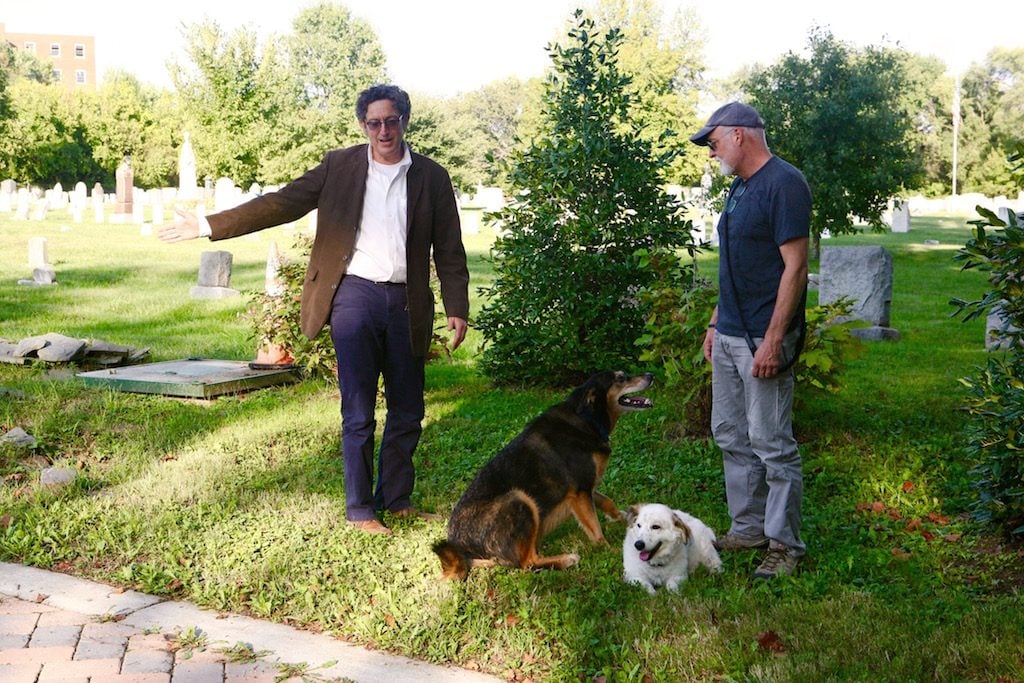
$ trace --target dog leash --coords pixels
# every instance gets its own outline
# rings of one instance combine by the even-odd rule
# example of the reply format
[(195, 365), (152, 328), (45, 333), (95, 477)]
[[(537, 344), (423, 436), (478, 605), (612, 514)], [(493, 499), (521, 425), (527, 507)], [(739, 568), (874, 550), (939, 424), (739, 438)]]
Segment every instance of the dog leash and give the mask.
[[(728, 203), (733, 200), (735, 188), (744, 181), (738, 180), (731, 185), (725, 204), (724, 219), (722, 223), (722, 252), (726, 262), (728, 278), (746, 343), (752, 355), (756, 354), (758, 348), (749, 331), (740, 301), (739, 293), (735, 283), (728, 234), (729, 218), (731, 214)], [(798, 320), (799, 334), (793, 356), (779, 367), (776, 374), (780, 374), (788, 370), (796, 363), (803, 349), (806, 333), (806, 318), (804, 308), (806, 304), (806, 283), (802, 299), (803, 305), (794, 318), (794, 322)], [(785, 360), (785, 352), (783, 348), (783, 357)]]

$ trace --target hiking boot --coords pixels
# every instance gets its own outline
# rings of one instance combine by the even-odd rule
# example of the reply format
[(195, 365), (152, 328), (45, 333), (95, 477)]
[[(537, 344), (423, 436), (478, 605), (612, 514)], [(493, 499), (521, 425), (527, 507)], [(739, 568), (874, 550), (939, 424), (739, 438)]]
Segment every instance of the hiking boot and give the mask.
[(795, 571), (800, 558), (787, 546), (773, 542), (770, 546), (767, 554), (753, 575), (753, 579), (770, 579), (780, 576), (792, 575)]
[(371, 519), (367, 520), (348, 520), (348, 524), (354, 528), (368, 534), (379, 535), (388, 535), (393, 534), (391, 530), (376, 519)]
[(740, 536), (731, 533), (727, 533), (716, 539), (712, 544), (720, 551), (737, 551), (757, 549), (763, 548), (769, 546), (769, 539), (763, 536), (753, 537)]

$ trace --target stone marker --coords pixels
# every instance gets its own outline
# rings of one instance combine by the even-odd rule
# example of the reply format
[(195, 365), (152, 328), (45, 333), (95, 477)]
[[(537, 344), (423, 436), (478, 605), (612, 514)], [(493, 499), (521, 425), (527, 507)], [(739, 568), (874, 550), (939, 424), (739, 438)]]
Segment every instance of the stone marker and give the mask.
[(985, 347), (987, 351), (1005, 350), (1011, 348), (1013, 341), (1013, 336), (1020, 333), (1019, 329), (1011, 324), (1001, 306), (996, 306), (991, 309), (986, 319)]
[(230, 280), (233, 257), (230, 251), (209, 251), (201, 253), (200, 267), (198, 277), (198, 285), (190, 289), (191, 298), (209, 299), (224, 298), (238, 296), (241, 292), (230, 288)]
[(56, 278), (55, 269), (48, 263), (47, 240), (43, 237), (34, 237), (29, 240), (28, 248), (29, 252), (28, 263), (32, 271), (32, 280), (24, 279), (18, 281), (18, 285), (29, 286), (43, 286), (56, 284)]
[(190, 139), (189, 131), (185, 131), (182, 147), (179, 158), (179, 192), (178, 197), (183, 200), (193, 200), (197, 198), (198, 194), (196, 167), (196, 161)]
[(893, 256), (881, 246), (822, 247), (820, 263), (819, 305), (824, 305), (845, 297), (855, 301), (850, 315), (840, 322), (851, 320), (861, 320), (870, 323), (872, 327), (852, 329), (851, 333), (864, 340), (887, 340), (899, 338), (899, 332), (889, 327), (893, 279)]
[(116, 195), (117, 201), (114, 213), (125, 216), (130, 216), (133, 211), (133, 172), (130, 163), (130, 158), (126, 156), (116, 170)]
[(891, 229), (893, 233), (907, 233), (910, 229), (911, 218), (909, 201), (897, 199), (894, 203), (892, 215)]

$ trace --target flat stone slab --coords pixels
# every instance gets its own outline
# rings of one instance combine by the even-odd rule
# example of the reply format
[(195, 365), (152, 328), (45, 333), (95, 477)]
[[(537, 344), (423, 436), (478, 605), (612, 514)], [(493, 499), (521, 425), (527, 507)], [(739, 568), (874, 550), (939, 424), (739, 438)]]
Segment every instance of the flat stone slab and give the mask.
[(279, 369), (252, 369), (247, 361), (203, 359), (182, 359), (173, 361), (137, 365), (78, 373), (77, 377), (88, 385), (113, 389), (121, 391), (208, 399), (224, 394), (237, 393), (270, 386), (294, 382), (298, 380), (297, 374), (289, 368)]
[(17, 597), (23, 600), (36, 602), (86, 615), (113, 615), (126, 614), (160, 602), (160, 598), (133, 591), (127, 591), (45, 570), (0, 562), (0, 593)]

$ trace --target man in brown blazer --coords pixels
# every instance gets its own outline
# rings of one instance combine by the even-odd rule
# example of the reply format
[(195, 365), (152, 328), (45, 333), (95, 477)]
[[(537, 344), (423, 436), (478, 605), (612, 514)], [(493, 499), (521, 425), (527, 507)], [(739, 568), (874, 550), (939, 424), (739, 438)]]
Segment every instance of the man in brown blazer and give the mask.
[[(314, 338), (329, 321), (337, 356), (342, 418), (342, 443), (346, 491), (346, 520), (367, 533), (391, 533), (376, 514), (385, 510), (401, 518), (417, 515), (410, 502), (415, 480), (413, 454), (422, 431), (425, 357), (432, 337), (434, 298), (429, 283), (431, 255), (437, 272), (453, 350), (464, 340), (469, 312), (468, 270), (453, 187), (447, 171), (429, 158), (413, 153), (403, 139), (412, 108), (407, 93), (393, 85), (377, 85), (360, 93), (355, 113), (370, 143), (328, 152), (319, 165), (277, 191), (204, 218), (180, 211), (174, 223), (160, 228), (159, 238), (170, 243), (205, 236), (212, 240), (227, 239), (296, 220), (317, 208), (316, 234), (302, 293), (301, 324), (304, 335)], [(374, 485), (374, 409), (380, 376), (384, 379), (387, 414), (379, 456), (376, 489)]]

